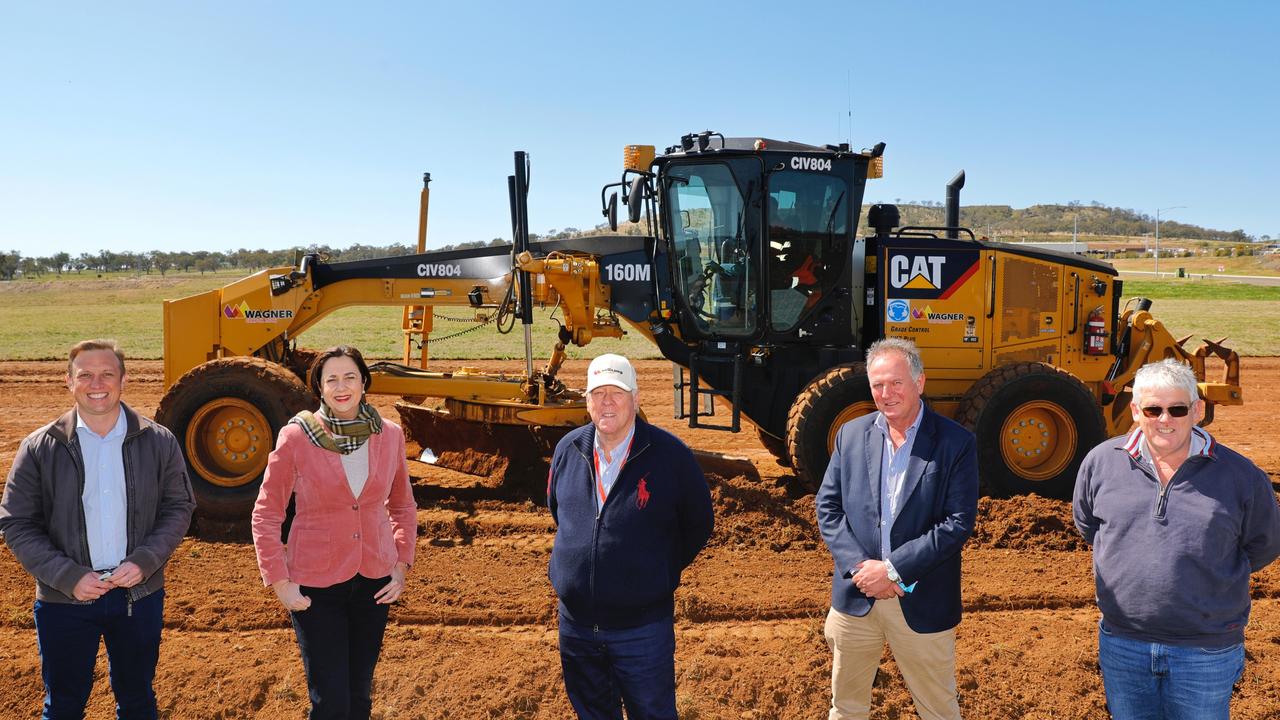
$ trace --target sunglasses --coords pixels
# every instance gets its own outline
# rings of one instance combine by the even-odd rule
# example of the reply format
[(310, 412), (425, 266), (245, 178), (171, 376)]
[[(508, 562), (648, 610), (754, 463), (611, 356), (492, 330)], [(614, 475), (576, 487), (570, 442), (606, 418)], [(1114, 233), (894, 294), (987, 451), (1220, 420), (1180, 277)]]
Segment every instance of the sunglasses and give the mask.
[(1187, 416), (1191, 408), (1186, 405), (1175, 405), (1170, 407), (1152, 406), (1142, 407), (1141, 410), (1145, 417), (1154, 419), (1159, 417), (1166, 411), (1172, 418), (1181, 418)]

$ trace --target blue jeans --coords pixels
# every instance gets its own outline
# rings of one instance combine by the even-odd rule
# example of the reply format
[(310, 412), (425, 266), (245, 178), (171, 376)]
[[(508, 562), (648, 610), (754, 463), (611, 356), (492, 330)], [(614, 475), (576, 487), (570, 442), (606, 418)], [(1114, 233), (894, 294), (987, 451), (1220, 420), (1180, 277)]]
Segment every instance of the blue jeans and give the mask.
[(574, 623), (561, 616), (559, 623), (559, 645), (566, 692), (573, 708), (581, 720), (621, 720), (624, 703), (629, 720), (676, 720), (674, 655), (675, 649), (674, 620), (669, 618), (637, 627), (618, 630), (599, 629)]
[(42, 718), (46, 720), (81, 719), (94, 682), (94, 669), (100, 640), (105, 642), (109, 666), (109, 679), (116, 699), (117, 717), (123, 720), (154, 720), (157, 716), (156, 699), (152, 685), (159, 653), (163, 613), (163, 589), (129, 604), (126, 588), (117, 588), (88, 604), (57, 603), (37, 600), (33, 607), (45, 694)]
[(1122, 720), (1228, 720), (1233, 686), (1242, 674), (1245, 656), (1243, 643), (1221, 648), (1203, 648), (1147, 642), (1118, 636), (1100, 622), (1099, 641), (1099, 657), (1108, 707), (1114, 719)]
[(357, 574), (349, 580), (324, 588), (301, 586), (300, 592), (311, 599), (311, 605), (307, 610), (290, 613), (302, 656), (311, 706), (309, 720), (362, 720), (370, 717), (373, 675), (381, 650), (390, 605), (376, 603), (372, 596), (390, 581), (389, 577), (370, 579)]

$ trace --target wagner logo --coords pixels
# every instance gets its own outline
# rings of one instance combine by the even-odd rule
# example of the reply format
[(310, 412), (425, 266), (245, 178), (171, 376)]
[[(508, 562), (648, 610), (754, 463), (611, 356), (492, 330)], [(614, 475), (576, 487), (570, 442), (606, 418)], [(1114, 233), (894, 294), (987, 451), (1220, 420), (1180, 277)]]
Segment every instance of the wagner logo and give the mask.
[(417, 275), (420, 277), (460, 277), (462, 273), (460, 264), (454, 263), (422, 263), (417, 265)]
[(294, 316), (294, 311), (290, 309), (253, 309), (243, 300), (239, 305), (224, 305), (223, 315), (229, 319), (241, 319), (249, 323), (270, 323), (285, 320), (291, 320)]
[[(977, 272), (980, 262), (978, 250), (939, 248), (935, 250), (889, 250), (886, 265), (887, 297), (927, 300), (941, 300), (949, 298)], [(946, 317), (928, 318), (929, 310), (926, 306), (915, 318), (942, 321), (949, 321)]]

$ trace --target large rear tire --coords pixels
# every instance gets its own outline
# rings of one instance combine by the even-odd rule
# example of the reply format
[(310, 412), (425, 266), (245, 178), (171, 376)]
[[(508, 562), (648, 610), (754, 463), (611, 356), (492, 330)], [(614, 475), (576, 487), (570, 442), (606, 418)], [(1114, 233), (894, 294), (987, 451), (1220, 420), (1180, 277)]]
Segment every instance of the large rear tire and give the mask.
[(1059, 499), (1070, 499), (1079, 467), (1085, 455), (1106, 438), (1105, 424), (1096, 401), (1081, 381), (1066, 371), (1043, 363), (1025, 362), (1005, 365), (991, 371), (972, 386), (962, 399), (957, 412), (957, 419), (976, 434), (979, 466), (986, 492), (999, 495), (1036, 494)]
[(854, 363), (829, 369), (809, 383), (800, 393), (789, 411), (787, 425), (787, 444), (793, 470), (802, 487), (816, 492), (824, 476), (839, 429), (846, 423), (876, 410), (863, 363)]
[(206, 362), (183, 375), (162, 398), (155, 419), (174, 433), (182, 446), (199, 513), (204, 516), (221, 520), (244, 520), (250, 515), (272, 449), (279, 431), (297, 411), (317, 407), (315, 397), (296, 375), (283, 366), (255, 357), (235, 357)]

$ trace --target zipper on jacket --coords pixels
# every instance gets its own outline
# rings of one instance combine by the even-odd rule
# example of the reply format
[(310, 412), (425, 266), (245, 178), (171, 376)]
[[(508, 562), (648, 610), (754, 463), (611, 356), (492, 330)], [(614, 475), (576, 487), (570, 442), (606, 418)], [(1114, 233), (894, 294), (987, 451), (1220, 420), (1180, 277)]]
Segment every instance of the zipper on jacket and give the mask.
[[(1194, 460), (1195, 456), (1187, 458), (1179, 468), (1171, 475), (1167, 484), (1161, 484), (1159, 480), (1158, 473), (1154, 473), (1154, 466), (1151, 467), (1152, 472), (1148, 474), (1153, 476), (1159, 489), (1158, 491), (1154, 513), (1153, 515), (1154, 519), (1163, 520), (1166, 514), (1169, 491), (1177, 478), (1182, 473), (1184, 468)], [(1143, 466), (1144, 471), (1148, 469)]]
[[(589, 582), (593, 619), (596, 613), (595, 573), (598, 548), (599, 530), (604, 508), (614, 493), (610, 492), (598, 508), (593, 526), (590, 561), (589, 566)], [(576, 448), (590, 469), (591, 479), (588, 489), (593, 505), (596, 501), (595, 486), (597, 482), (596, 468), (593, 458), (587, 456), (580, 448)], [(620, 470), (614, 486), (622, 480), (622, 473), (628, 463), (624, 459), (624, 465)], [(636, 457), (645, 451), (650, 445), (646, 445), (638, 449), (632, 457)], [(592, 624), (598, 634), (598, 624)]]
[[(588, 580), (593, 618), (595, 614), (595, 586), (594, 577), (600, 514), (598, 509), (593, 525), (591, 547), (591, 552), (588, 571)], [(595, 471), (594, 462), (579, 448), (575, 447), (589, 467), (591, 480), (587, 488), (591, 503), (595, 505)]]
[[(614, 486), (618, 485), (622, 479), (622, 475), (631, 458), (637, 457), (647, 449), (648, 445), (640, 448), (632, 455), (628, 458), (624, 458), (623, 465), (619, 470), (618, 475), (614, 482)], [(596, 516), (597, 526), (601, 518), (605, 507), (614, 494), (609, 492), (599, 506), (597, 510)], [(597, 482), (595, 463), (593, 459), (589, 459), (591, 468), (593, 481)], [(595, 496), (594, 482), (592, 489), (593, 494), (592, 498), (594, 504)]]
[(1157, 485), (1159, 488), (1156, 501), (1155, 511), (1153, 517), (1156, 519), (1164, 520), (1167, 507), (1168, 493), (1174, 479), (1171, 477), (1169, 483), (1161, 485), (1157, 477)]
[[(135, 550), (136, 544), (135, 540), (136, 532), (134, 520), (135, 511), (139, 505), (136, 501), (136, 488), (133, 482), (128, 451), (128, 446), (131, 440), (131, 436), (127, 435), (122, 439), (121, 448), (121, 456), (124, 475), (124, 482), (126, 494), (126, 557)], [(157, 510), (161, 499), (157, 496)], [(159, 491), (163, 494), (163, 488)], [(146, 578), (142, 578), (144, 583)]]
[(86, 481), (86, 472), (85, 465), (79, 444), (78, 435), (73, 439), (69, 439), (67, 444), (70, 453), (78, 471), (78, 483), (77, 504), (79, 523), (79, 538), (85, 564), (92, 565), (92, 557), (88, 539), (87, 520), (84, 511), (84, 496)]

